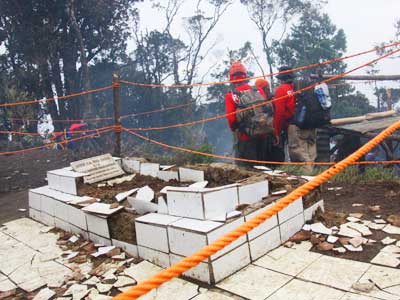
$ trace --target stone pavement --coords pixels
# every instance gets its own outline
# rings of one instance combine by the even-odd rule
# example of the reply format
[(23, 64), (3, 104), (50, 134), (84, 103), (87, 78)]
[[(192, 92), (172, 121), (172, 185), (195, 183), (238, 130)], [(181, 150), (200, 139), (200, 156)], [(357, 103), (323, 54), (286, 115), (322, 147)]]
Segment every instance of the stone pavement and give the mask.
[[(312, 245), (306, 241), (291, 248), (280, 247), (262, 257), (255, 262), (209, 289), (203, 288), (191, 282), (181, 279), (175, 279), (146, 295), (141, 299), (164, 300), (238, 300), (242, 299), (259, 300), (310, 300), (314, 299), (335, 300), (371, 300), (375, 299), (392, 300), (400, 300), (400, 270), (391, 268), (326, 256), (308, 251)], [(81, 263), (71, 263), (64, 257), (71, 252), (63, 250), (57, 243), (58, 235), (50, 232), (50, 228), (29, 219), (19, 219), (3, 225), (0, 229), (0, 299), (16, 299), (12, 296), (5, 298), (6, 292), (16, 289), (20, 292), (25, 291), (27, 298), (37, 300), (59, 299), (68, 300), (110, 300), (118, 291), (122, 291), (156, 273), (162, 269), (145, 261), (136, 264), (130, 259), (114, 262), (116, 267), (101, 275), (93, 275), (94, 266), (89, 260)], [(78, 270), (84, 275), (80, 280), (72, 276)]]

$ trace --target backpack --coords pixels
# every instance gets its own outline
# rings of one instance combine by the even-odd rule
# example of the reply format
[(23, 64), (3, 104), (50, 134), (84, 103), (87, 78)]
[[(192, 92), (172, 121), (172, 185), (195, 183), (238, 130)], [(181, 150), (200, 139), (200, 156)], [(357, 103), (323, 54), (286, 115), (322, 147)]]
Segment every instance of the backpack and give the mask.
[[(291, 122), (301, 129), (313, 129), (322, 127), (330, 123), (331, 118), (330, 115), (330, 104), (328, 108), (325, 104), (327, 103), (323, 103), (324, 106), (321, 105), (320, 98), (315, 89), (313, 88), (302, 92), (302, 93), (296, 95), (296, 103), (294, 116)], [(294, 83), (294, 91), (298, 91), (310, 86), (314, 83), (304, 80), (300, 80), (295, 82)]]
[[(236, 113), (237, 118), (238, 122), (238, 130), (246, 134), (251, 137), (255, 137), (274, 133), (273, 132), (273, 107), (271, 103), (262, 106), (256, 107), (248, 110)], [(245, 91), (233, 91), (233, 95), (237, 97), (236, 101), (238, 109), (248, 108), (249, 107), (266, 101), (264, 98), (256, 88), (252, 88)]]

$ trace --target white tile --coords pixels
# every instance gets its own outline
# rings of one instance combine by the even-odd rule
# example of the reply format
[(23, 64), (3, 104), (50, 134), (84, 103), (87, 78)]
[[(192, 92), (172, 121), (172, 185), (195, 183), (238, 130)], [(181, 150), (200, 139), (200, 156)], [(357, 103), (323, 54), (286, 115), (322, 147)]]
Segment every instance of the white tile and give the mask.
[(135, 220), (135, 225), (136, 237), (138, 246), (142, 246), (167, 253), (169, 252), (167, 229), (167, 226), (161, 226), (152, 224), (142, 223)]
[(294, 279), (271, 296), (266, 299), (269, 300), (310, 300), (314, 299), (335, 300), (341, 300), (344, 294), (344, 292), (328, 287), (308, 282), (301, 281), (296, 279)]
[[(212, 243), (226, 234), (237, 228), (239, 226), (244, 223), (244, 217), (243, 217), (238, 218), (238, 219), (217, 228), (208, 233), (207, 236), (208, 244)], [(239, 238), (226, 247), (210, 257), (212, 261), (223, 255), (227, 252), (245, 243), (247, 244), (247, 237), (248, 236), (244, 235), (243, 236)]]
[(131, 256), (136, 258), (136, 257), (140, 256), (138, 254), (138, 249), (137, 245), (132, 244), (125, 242), (113, 239), (112, 240), (112, 245), (113, 245), (120, 248), (125, 252)]
[(346, 293), (343, 298), (339, 299), (342, 300), (376, 300), (379, 298), (364, 296), (366, 295), (359, 295), (351, 293)]
[(47, 172), (47, 182), (50, 188), (55, 190), (59, 190), (60, 188), (60, 176), (53, 174), (49, 172)]
[(129, 158), (123, 158), (122, 161), (122, 167), (125, 172), (130, 173), (140, 173), (140, 166), (141, 162), (137, 160), (133, 160)]
[(279, 229), (280, 228), (276, 227), (269, 231), (264, 233), (256, 238), (249, 242), (250, 252), (251, 258), (253, 262), (263, 255), (276, 248), (280, 246), (281, 242)]
[(168, 233), (169, 245), (171, 253), (172, 253), (184, 256), (188, 256), (201, 249), (207, 245), (207, 238), (205, 233), (194, 232), (187, 230), (179, 229), (181, 228), (168, 227)]
[[(211, 267), (209, 263), (205, 263), (203, 262), (185, 272), (183, 275), (193, 279), (195, 279), (205, 283), (211, 284)], [(186, 257), (184, 256), (179, 256), (174, 254), (170, 254), (170, 257), (171, 265), (174, 265)]]
[(279, 247), (266, 255), (257, 260), (254, 264), (274, 271), (279, 272), (292, 276), (296, 276), (304, 270), (319, 258), (321, 257), (321, 254), (316, 253), (307, 251), (298, 250), (290, 248), (283, 247)]
[[(278, 273), (253, 265), (250, 265), (232, 276), (229, 277), (217, 285), (220, 288), (250, 300), (263, 300), (265, 299), (283, 286), (292, 279), (292, 277)], [(294, 298), (289, 300), (295, 300)]]
[(96, 234), (108, 239), (110, 238), (108, 223), (106, 218), (102, 218), (95, 215), (90, 214), (86, 214), (86, 217), (88, 229), (89, 232)]
[[(278, 215), (274, 215), (263, 223), (258, 226), (247, 234), (249, 239), (250, 240), (251, 240), (270, 230), (278, 225), (277, 216)], [(270, 204), (263, 208), (257, 210), (245, 216), (245, 220), (247, 221), (253, 218), (259, 214), (269, 209), (274, 204)]]
[(76, 178), (60, 176), (59, 183), (59, 191), (74, 195), (77, 195), (78, 193), (78, 187), (77, 180)]
[(281, 236), (281, 240), (283, 244), (286, 241), (296, 233), (301, 230), (304, 224), (304, 217), (303, 213), (301, 213), (293, 218), (279, 225)]
[(91, 232), (89, 232), (89, 240), (95, 243), (96, 244), (101, 244), (105, 246), (111, 246), (112, 244), (111, 239), (108, 239), (95, 234)]
[(167, 182), (173, 180), (179, 181), (179, 177), (178, 172), (174, 171), (158, 171), (157, 177), (162, 180)]
[(46, 213), (42, 211), (40, 214), (40, 222), (46, 225), (51, 226), (55, 226), (55, 220), (54, 216), (49, 215)]
[(279, 224), (283, 223), (288, 220), (292, 218), (300, 213), (303, 213), (303, 205), (302, 198), (299, 198), (288, 206), (278, 213), (278, 220)]
[(213, 270), (214, 279), (216, 283), (217, 283), (248, 265), (250, 264), (250, 256), (249, 247), (247, 243), (225, 254), (212, 262), (211, 263)]
[(29, 193), (29, 207), (36, 209), (36, 210), (41, 211), (41, 195), (30, 190)]
[(160, 267), (146, 261), (143, 261), (135, 265), (132, 265), (128, 268), (124, 270), (124, 274), (129, 276), (139, 282), (143, 281), (156, 274), (162, 270)]
[(353, 284), (357, 282), (360, 277), (367, 271), (370, 266), (369, 264), (350, 260), (325, 256), (322, 256), (314, 262), (301, 273), (300, 273), (298, 277), (305, 280), (329, 286), (343, 290), (350, 291)]
[(207, 220), (198, 220), (186, 218), (182, 218), (170, 225), (173, 227), (190, 230), (205, 233), (207, 233), (217, 228), (222, 226), (222, 224), (221, 223)]
[(157, 212), (160, 214), (166, 214), (168, 215), (169, 213), (167, 203), (163, 196), (159, 196), (161, 197), (158, 197), (158, 205), (157, 203), (158, 207)]
[(304, 213), (305, 221), (309, 221), (312, 220), (313, 215), (314, 215), (318, 208), (321, 208), (322, 211), (324, 211), (324, 200), (320, 200), (320, 201), (312, 205), (312, 206), (305, 209), (304, 208)]
[(37, 210), (30, 207), (29, 210), (29, 217), (33, 219), (33, 220), (40, 221), (40, 214), (41, 212)]
[(151, 213), (146, 215), (135, 219), (136, 222), (148, 223), (151, 224), (162, 225), (166, 226), (171, 224), (172, 223), (176, 222), (182, 218), (178, 217), (161, 214), (155, 213)]
[(82, 236), (83, 239), (85, 240), (89, 240), (89, 238), (88, 231), (86, 231), (80, 228), (73, 225), (71, 225), (70, 228), (70, 232), (74, 234)]
[(169, 254), (159, 251), (140, 246), (138, 246), (138, 249), (139, 257), (148, 261), (154, 264), (163, 268), (166, 268), (170, 266), (170, 261)]
[(191, 299), (197, 295), (199, 287), (193, 283), (183, 280), (179, 278), (175, 278), (164, 284), (158, 288), (153, 290), (147, 294), (140, 297), (143, 300), (168, 300), (172, 299), (187, 300)]
[(195, 182), (204, 181), (204, 172), (202, 171), (179, 167), (179, 177), (181, 182)]
[(43, 195), (41, 195), (41, 211), (47, 213), (48, 215), (55, 216), (55, 207), (57, 200), (54, 199), (50, 197)]
[[(86, 231), (87, 229), (88, 231), (88, 226), (86, 222), (86, 215), (82, 210), (71, 205), (69, 205), (68, 208), (68, 215), (69, 223), (82, 229)], [(97, 232), (92, 231), (92, 232), (96, 233)], [(107, 237), (109, 236), (104, 236)]]
[(400, 270), (398, 269), (391, 268), (387, 267), (375, 266), (371, 266), (371, 268), (364, 274), (360, 280), (361, 282), (365, 282), (371, 280), (380, 288), (383, 289), (393, 286), (398, 285), (400, 285)]
[(71, 226), (74, 226), (65, 221), (57, 218), (56, 216), (55, 218), (55, 227), (63, 230), (69, 232), (71, 232)]
[(234, 300), (236, 299), (225, 295), (224, 294), (212, 291), (207, 291), (203, 293), (202, 293), (191, 300)]
[(69, 222), (69, 205), (65, 203), (60, 201), (56, 201), (54, 207), (54, 211), (55, 217), (66, 222)]
[(123, 206), (119, 206), (115, 208), (110, 208), (111, 206), (111, 204), (103, 203), (98, 203), (96, 202), (82, 208), (82, 211), (87, 212), (104, 215), (107, 216), (115, 213), (123, 209), (124, 208)]
[(204, 219), (204, 214), (202, 198), (202, 194), (197, 192), (187, 192), (171, 191), (167, 191), (167, 200), (168, 210), (171, 215), (178, 216), (193, 218), (198, 219)]
[(204, 215), (205, 219), (211, 219), (220, 215), (226, 213), (233, 211), (239, 203), (238, 200), (238, 195), (237, 188), (235, 185), (234, 187), (226, 188), (216, 191), (206, 192), (203, 194), (204, 208)]
[(240, 185), (238, 189), (239, 195), (239, 203), (242, 204), (252, 204), (258, 202), (260, 202), (263, 198), (268, 196), (269, 192), (269, 184), (267, 180), (263, 181), (262, 181), (254, 183), (241, 186)]
[(140, 173), (141, 175), (148, 176), (157, 177), (157, 175), (159, 171), (159, 166), (161, 165), (154, 163), (141, 163), (140, 168)]

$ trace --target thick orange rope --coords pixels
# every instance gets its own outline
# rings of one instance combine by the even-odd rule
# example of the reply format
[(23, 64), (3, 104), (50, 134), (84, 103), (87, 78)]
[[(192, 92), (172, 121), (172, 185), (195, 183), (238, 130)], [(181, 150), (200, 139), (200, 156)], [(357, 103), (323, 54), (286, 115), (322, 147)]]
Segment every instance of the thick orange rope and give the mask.
[[(234, 115), (239, 112), (250, 110), (259, 107), (264, 106), (271, 103), (282, 100), (287, 98), (289, 96), (283, 96), (274, 99), (270, 101), (265, 101), (259, 104), (253, 105), (243, 109), (239, 109), (233, 112), (208, 118), (189, 122), (163, 126), (158, 127), (142, 128), (129, 128), (130, 130), (141, 131), (158, 131), (168, 129), (190, 126), (221, 119), (228, 117), (226, 116)], [(328, 83), (335, 80), (339, 79), (347, 75), (388, 57), (399, 52), (400, 52), (400, 49), (396, 49), (384, 55), (366, 63), (343, 73), (337, 75), (325, 80), (316, 83), (297, 91), (293, 92), (293, 95), (296, 95), (313, 88), (322, 83)]]
[(251, 80), (260, 78), (276, 76), (276, 75), (288, 73), (294, 71), (298, 71), (330, 64), (352, 58), (381, 50), (388, 48), (394, 47), (400, 45), (400, 42), (396, 42), (380, 47), (376, 47), (372, 49), (354, 54), (334, 59), (323, 62), (299, 67), (292, 69), (292, 71), (286, 71), (269, 74), (264, 75), (260, 76), (249, 77), (244, 79), (230, 81), (214, 82), (205, 83), (185, 84), (173, 84), (169, 85), (161, 84), (153, 84), (133, 82), (128, 81), (124, 80), (120, 80), (121, 83), (127, 84), (135, 86), (147, 87), (160, 88), (187, 88), (200, 86), (219, 85), (227, 84), (245, 80)]
[(0, 156), (5, 155), (9, 155), (31, 151), (41, 149), (48, 148), (56, 145), (59, 144), (63, 145), (69, 142), (76, 141), (97, 136), (98, 134), (103, 133), (109, 132), (114, 130), (114, 128), (105, 127), (103, 128), (99, 128), (96, 132), (96, 133), (72, 139), (62, 141), (58, 142), (55, 142), (40, 146), (36, 147), (28, 148), (19, 150), (3, 152), (0, 152)]
[(366, 154), (394, 132), (400, 128), (400, 121), (387, 128), (374, 138), (355, 152), (343, 160), (317, 176), (312, 180), (303, 185), (278, 201), (272, 207), (256, 216), (214, 242), (170, 267), (151, 277), (151, 278), (140, 283), (126, 292), (120, 294), (112, 299), (119, 300), (132, 300), (148, 293), (153, 289), (158, 287), (194, 267), (217, 252), (221, 250), (236, 240), (261, 224), (279, 212), (302, 196), (306, 195), (326, 181), (343, 170)]
[[(52, 101), (66, 99), (79, 96), (97, 92), (102, 91), (113, 88), (113, 85), (112, 85), (104, 87), (90, 90), (89, 90), (62, 96), (50, 98), (46, 98), (46, 101)], [(0, 107), (11, 107), (20, 105), (33, 104), (40, 102), (44, 100), (30, 100), (28, 101), (21, 101), (12, 103), (8, 103), (0, 104)]]
[[(194, 150), (176, 146), (171, 145), (152, 139), (146, 137), (130, 130), (123, 128), (123, 130), (141, 139), (160, 146), (166, 148), (178, 151), (209, 157), (227, 160), (232, 161), (237, 161), (256, 164), (277, 165), (297, 165), (301, 166), (308, 165), (316, 165), (327, 166), (334, 165), (334, 162), (286, 162), (268, 161), (247, 159), (243, 158), (231, 157), (209, 153), (206, 153)], [(390, 161), (370, 161), (354, 162), (353, 165), (387, 165), (400, 164), (400, 160), (392, 160)]]

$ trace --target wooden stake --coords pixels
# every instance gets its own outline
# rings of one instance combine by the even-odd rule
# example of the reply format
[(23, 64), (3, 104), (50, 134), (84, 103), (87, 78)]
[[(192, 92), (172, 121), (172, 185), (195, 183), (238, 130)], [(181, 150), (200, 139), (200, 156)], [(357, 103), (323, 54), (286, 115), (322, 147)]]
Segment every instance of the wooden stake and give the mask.
[(115, 139), (114, 156), (120, 157), (121, 155), (121, 133), (120, 126), (121, 128), (120, 111), (120, 97), (119, 88), (120, 86), (119, 81), (119, 77), (117, 73), (113, 73), (113, 91), (114, 113), (114, 123), (116, 127), (115, 132)]

